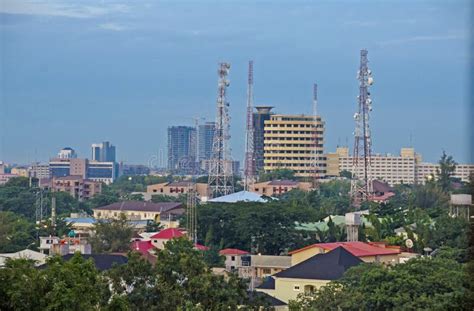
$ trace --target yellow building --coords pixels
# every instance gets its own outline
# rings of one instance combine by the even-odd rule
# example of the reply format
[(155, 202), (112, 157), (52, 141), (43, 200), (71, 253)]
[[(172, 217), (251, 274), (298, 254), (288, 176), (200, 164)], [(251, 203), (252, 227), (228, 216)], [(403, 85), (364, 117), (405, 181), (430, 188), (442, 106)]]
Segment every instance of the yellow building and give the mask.
[(184, 209), (181, 203), (171, 202), (167, 202), (155, 203), (139, 201), (122, 201), (93, 209), (93, 214), (95, 219), (117, 219), (121, 214), (125, 214), (128, 219), (133, 220), (153, 220), (157, 222), (164, 221), (174, 221), (181, 215), (184, 213)]
[[(323, 155), (323, 147), (324, 123), (320, 116), (290, 115), (279, 115), (271, 115), (269, 120), (264, 121), (264, 170), (267, 172), (279, 169), (289, 169), (294, 171), (296, 177), (312, 177), (316, 175), (323, 178), (325, 174), (325, 159)], [(318, 169), (315, 172), (314, 163), (316, 163)]]
[(270, 277), (260, 286), (256, 290), (265, 293), (282, 301), (287, 303), (291, 300), (295, 300), (299, 294), (313, 292), (333, 280), (339, 279), (350, 268), (364, 262), (352, 254), (343, 247), (339, 247), (329, 252), (315, 255), (289, 268)]

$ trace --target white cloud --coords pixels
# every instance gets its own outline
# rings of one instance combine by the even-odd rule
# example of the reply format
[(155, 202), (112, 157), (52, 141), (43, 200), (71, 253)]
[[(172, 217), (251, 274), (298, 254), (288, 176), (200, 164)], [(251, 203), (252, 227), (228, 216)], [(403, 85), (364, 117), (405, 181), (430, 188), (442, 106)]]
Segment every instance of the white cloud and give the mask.
[(386, 46), (401, 45), (410, 43), (423, 42), (437, 41), (452, 40), (464, 39), (466, 36), (462, 34), (458, 33), (458, 34), (437, 35), (427, 36), (416, 36), (405, 38), (390, 40), (382, 41), (377, 44), (380, 46)]
[(106, 30), (115, 31), (122, 31), (127, 29), (126, 27), (115, 23), (104, 23), (99, 25), (99, 28)]
[(123, 13), (129, 11), (129, 6), (122, 4), (114, 4), (99, 6), (80, 4), (73, 4), (66, 2), (55, 1), (43, 2), (27, 0), (0, 0), (0, 13), (31, 15), (40, 15), (55, 16), (75, 18), (89, 18), (101, 16), (112, 13)]

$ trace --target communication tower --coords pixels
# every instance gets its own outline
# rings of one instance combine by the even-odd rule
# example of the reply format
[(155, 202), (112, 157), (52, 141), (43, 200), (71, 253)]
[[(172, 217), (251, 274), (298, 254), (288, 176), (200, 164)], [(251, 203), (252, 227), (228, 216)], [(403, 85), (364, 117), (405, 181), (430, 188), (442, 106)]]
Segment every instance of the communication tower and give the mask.
[(244, 189), (248, 191), (250, 186), (255, 182), (256, 174), (256, 168), (254, 146), (254, 133), (253, 110), (253, 62), (251, 59), (248, 66), (248, 76), (247, 99), (247, 107), (246, 130), (245, 152), (244, 185)]
[(358, 111), (354, 114), (355, 126), (352, 170), (351, 191), (350, 189), (351, 202), (354, 207), (359, 208), (362, 202), (367, 201), (373, 193), (372, 187), (371, 168), (371, 147), (372, 143), (369, 122), (369, 114), (372, 109), (372, 101), (370, 97), (369, 87), (373, 84), (373, 80), (371, 71), (368, 67), (367, 50), (363, 49), (360, 53), (360, 66), (357, 77), (359, 81)]
[(229, 131), (230, 127), (229, 104), (226, 100), (226, 90), (230, 83), (227, 77), (230, 68), (230, 64), (224, 62), (219, 64), (218, 77), (219, 75), (218, 86), (218, 90), (215, 132), (213, 142), (213, 148), (209, 168), (208, 184), (212, 191), (212, 195), (216, 197), (229, 194), (234, 192), (234, 188), (232, 162), (230, 154), (230, 147), (229, 143), (230, 135)]

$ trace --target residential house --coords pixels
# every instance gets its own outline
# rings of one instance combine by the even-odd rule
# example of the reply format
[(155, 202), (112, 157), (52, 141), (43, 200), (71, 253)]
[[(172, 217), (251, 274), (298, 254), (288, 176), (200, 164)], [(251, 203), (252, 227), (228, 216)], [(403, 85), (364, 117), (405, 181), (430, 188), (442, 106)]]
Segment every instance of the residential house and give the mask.
[(241, 260), (241, 256), (250, 254), (246, 251), (245, 251), (238, 249), (227, 248), (220, 251), (219, 250), (219, 255), (224, 256), (225, 256), (225, 267), (226, 271), (230, 272), (234, 272), (237, 268), (237, 267), (242, 266)]
[(317, 254), (304, 260), (293, 266), (266, 279), (266, 281), (255, 290), (265, 293), (277, 299), (287, 303), (291, 300), (296, 299), (299, 294), (313, 292), (331, 281), (341, 278), (348, 269), (357, 265), (363, 262), (361, 259), (354, 255), (343, 247), (340, 246), (326, 253)]
[(128, 219), (137, 221), (140, 220), (152, 220), (156, 222), (166, 221), (171, 222), (176, 222), (176, 225), (179, 217), (184, 214), (184, 209), (181, 203), (175, 202), (165, 202), (155, 203), (139, 201), (122, 201), (93, 209), (94, 218), (99, 219), (109, 219), (118, 218), (121, 214), (125, 214)]
[(352, 242), (317, 243), (293, 251), (289, 253), (291, 256), (291, 265), (293, 266), (310, 258), (317, 254), (323, 254), (339, 247), (342, 247), (355, 256), (366, 262), (379, 262), (387, 264), (394, 264), (399, 263), (399, 259), (401, 252), (400, 247), (392, 247), (388, 246), (383, 243), (368, 243), (357, 241)]
[(0, 254), (0, 268), (4, 267), (8, 259), (27, 259), (35, 261), (35, 265), (40, 265), (44, 263), (45, 263), (46, 259), (48, 256), (47, 255), (40, 252), (34, 251), (29, 249), (25, 249), (14, 253), (6, 253)]

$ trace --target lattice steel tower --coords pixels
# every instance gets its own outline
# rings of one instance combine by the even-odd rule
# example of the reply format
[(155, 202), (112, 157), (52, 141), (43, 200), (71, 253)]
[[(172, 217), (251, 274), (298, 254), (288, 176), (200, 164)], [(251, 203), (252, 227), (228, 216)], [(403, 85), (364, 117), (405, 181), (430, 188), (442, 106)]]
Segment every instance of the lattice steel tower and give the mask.
[(244, 184), (244, 189), (248, 191), (250, 186), (255, 182), (256, 174), (256, 161), (254, 149), (254, 133), (253, 110), (253, 62), (251, 59), (248, 66), (248, 77), (247, 100), (247, 106), (246, 129), (245, 151)]
[(369, 87), (372, 85), (373, 81), (371, 74), (371, 70), (368, 69), (367, 50), (363, 49), (360, 53), (360, 67), (358, 73), (359, 86), (358, 107), (358, 111), (354, 115), (355, 125), (353, 158), (351, 188), (351, 203), (356, 208), (360, 207), (361, 203), (369, 199), (373, 192), (372, 188), (371, 167), (371, 147), (372, 143), (369, 122), (369, 114), (372, 109), (372, 101), (370, 97)]
[(227, 77), (230, 67), (230, 63), (219, 63), (218, 77), (219, 76), (215, 131), (213, 142), (212, 156), (210, 162), (208, 184), (212, 191), (212, 195), (216, 197), (229, 194), (234, 192), (233, 173), (229, 142), (230, 136), (229, 132), (230, 128), (229, 103), (226, 100), (226, 89), (230, 83)]

